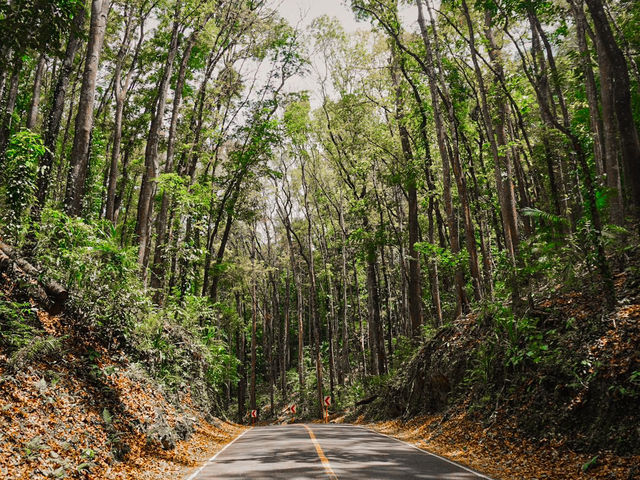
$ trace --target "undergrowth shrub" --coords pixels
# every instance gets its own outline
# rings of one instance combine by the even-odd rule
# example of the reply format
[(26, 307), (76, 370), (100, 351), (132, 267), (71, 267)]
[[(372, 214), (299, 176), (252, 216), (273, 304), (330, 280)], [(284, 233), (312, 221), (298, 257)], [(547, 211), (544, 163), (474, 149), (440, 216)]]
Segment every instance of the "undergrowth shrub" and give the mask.
[(36, 254), (41, 265), (45, 267), (50, 275), (70, 288), (72, 307), (88, 326), (93, 327), (107, 338), (125, 341), (136, 321), (150, 312), (151, 302), (140, 279), (135, 248), (120, 248), (117, 232), (110, 222), (100, 221), (93, 224), (88, 224), (79, 219), (70, 217), (59, 211), (47, 208), (42, 214), (42, 224), (37, 235), (38, 240)]
[(29, 364), (37, 360), (42, 360), (48, 357), (60, 357), (64, 352), (64, 343), (65, 337), (45, 336), (36, 336), (31, 339), (21, 348), (12, 354), (7, 362), (9, 367), (15, 370), (22, 370)]
[(29, 302), (16, 302), (7, 299), (0, 293), (0, 345), (10, 353), (21, 348), (30, 342), (33, 338), (39, 334), (36, 324), (37, 319), (33, 308)]
[(36, 180), (39, 161), (46, 151), (42, 139), (39, 135), (28, 130), (23, 130), (16, 133), (10, 138), (5, 154), (6, 159), (4, 163), (2, 176), (4, 181), (0, 198), (4, 207), (3, 220), (5, 224), (5, 229), (9, 239), (15, 244), (19, 244), (30, 224), (27, 214), (30, 207), (33, 202), (36, 189)]
[(237, 360), (230, 350), (225, 328), (239, 323), (230, 310), (205, 298), (185, 295), (170, 298), (165, 306), (156, 306), (152, 300), (152, 294), (141, 281), (136, 247), (121, 247), (120, 233), (108, 221), (98, 220), (91, 222), (71, 217), (55, 209), (47, 208), (43, 210), (41, 226), (36, 233), (35, 256), (49, 277), (67, 286), (70, 292), (69, 313), (74, 321), (98, 335), (107, 347), (124, 347), (130, 358), (144, 366), (151, 376), (164, 385), (169, 393), (191, 392), (194, 399), (204, 405), (214, 406), (229, 381), (236, 381)]

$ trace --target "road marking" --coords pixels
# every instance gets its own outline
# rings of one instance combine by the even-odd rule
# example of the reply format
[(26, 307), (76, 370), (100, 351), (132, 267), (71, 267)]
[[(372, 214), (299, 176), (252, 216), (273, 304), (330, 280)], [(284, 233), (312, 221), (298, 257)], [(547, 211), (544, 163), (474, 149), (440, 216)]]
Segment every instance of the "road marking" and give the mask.
[(223, 452), (235, 442), (239, 439), (250, 430), (250, 429), (243, 432), (226, 445), (206, 462), (196, 471), (188, 477), (187, 476), (186, 480), (192, 480), (196, 478), (200, 474), (202, 470), (210, 464)]
[(425, 454), (427, 454), (440, 459), (446, 462), (456, 466), (473, 474), (483, 479), (489, 480), (493, 480), (493, 479), (460, 464), (460, 463), (450, 460), (446, 458), (423, 449), (413, 444), (404, 441), (392, 436), (382, 433), (376, 431), (362, 426), (354, 425), (355, 426), (363, 429), (375, 434), (386, 437), (404, 444), (417, 450)]
[(325, 455), (322, 449), (311, 428), (306, 425), (302, 425), (307, 431), (315, 447), (317, 453), (326, 472), (328, 476), (331, 480), (338, 480), (338, 478), (335, 474), (330, 465), (329, 461)]

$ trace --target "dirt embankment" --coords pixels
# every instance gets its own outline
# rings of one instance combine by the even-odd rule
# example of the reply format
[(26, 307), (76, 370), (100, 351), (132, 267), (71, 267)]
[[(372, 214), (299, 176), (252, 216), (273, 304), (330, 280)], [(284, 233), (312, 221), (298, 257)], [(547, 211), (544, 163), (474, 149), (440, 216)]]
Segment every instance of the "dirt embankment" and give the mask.
[(603, 298), (592, 288), (556, 293), (538, 302), (526, 321), (513, 326), (486, 312), (470, 315), (437, 332), (398, 375), (387, 384), (377, 399), (347, 416), (347, 420), (373, 423), (372, 428), (394, 435), (503, 479), (640, 479), (640, 293), (638, 278), (623, 272), (615, 278), (619, 301), (616, 311), (602, 314)]
[(179, 409), (165, 398), (165, 394), (135, 366), (114, 360), (98, 348), (90, 353), (74, 351), (63, 341), (58, 348), (69, 349), (66, 353), (50, 352), (40, 360), (18, 368), (0, 352), (0, 478), (13, 479), (66, 478), (117, 479), (153, 479), (178, 478), (205, 460), (239, 433), (243, 427), (212, 418), (203, 419), (186, 394)]
[(49, 478), (88, 479), (151, 479), (181, 478), (241, 432), (243, 427), (202, 414), (192, 400), (188, 385), (180, 392), (167, 393), (138, 365), (130, 361), (126, 353), (112, 344), (107, 349), (103, 341), (62, 313), (55, 315), (31, 294), (38, 281), (26, 278), (27, 284), (6, 270), (0, 276), (0, 478), (9, 480), (33, 480)]
[(372, 423), (362, 420), (368, 428), (392, 436), (469, 467), (499, 480), (587, 480), (640, 480), (640, 455), (621, 456), (606, 450), (595, 453), (578, 452), (568, 447), (565, 440), (550, 441), (534, 441), (523, 436), (512, 422), (487, 424), (471, 417), (462, 410), (456, 413), (414, 417), (410, 421), (394, 420)]

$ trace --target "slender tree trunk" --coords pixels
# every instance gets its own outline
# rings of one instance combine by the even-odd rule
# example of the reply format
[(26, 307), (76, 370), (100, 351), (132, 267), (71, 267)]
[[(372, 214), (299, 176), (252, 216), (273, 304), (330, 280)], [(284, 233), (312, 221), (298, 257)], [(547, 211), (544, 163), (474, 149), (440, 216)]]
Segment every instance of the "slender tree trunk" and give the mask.
[[(197, 32), (192, 33), (187, 42), (180, 65), (177, 78), (173, 101), (172, 115), (169, 128), (167, 147), (166, 160), (164, 170), (165, 174), (174, 172), (174, 161), (176, 138), (179, 114), (182, 106), (183, 93), (186, 77), (187, 69), (192, 50), (197, 39), (199, 30), (195, 31)], [(154, 253), (152, 272), (150, 286), (155, 289), (159, 289), (164, 285), (165, 271), (167, 232), (167, 224), (170, 196), (167, 192), (162, 192), (161, 206), (156, 221), (156, 245)], [(162, 298), (161, 290), (156, 295), (156, 301), (160, 302)], [(203, 285), (203, 291), (206, 291), (207, 285)]]
[(34, 78), (31, 103), (27, 117), (26, 128), (33, 131), (37, 122), (40, 100), (41, 88), (44, 70), (46, 63), (45, 57), (41, 54), (38, 61)]
[[(342, 301), (343, 305), (342, 312), (342, 345), (341, 360), (342, 366), (340, 370), (343, 374), (348, 375), (350, 371), (349, 348), (349, 335), (348, 320), (349, 316), (348, 293), (347, 261), (346, 244), (346, 234), (343, 210), (342, 197), (340, 199), (339, 220), (341, 235), (342, 280), (343, 285), (342, 292)], [(339, 377), (338, 381), (342, 385), (345, 378)]]
[(580, 64), (582, 69), (585, 85), (585, 90), (589, 106), (590, 124), (590, 128), (592, 133), (594, 146), (594, 156), (596, 163), (597, 174), (601, 177), (605, 174), (603, 122), (598, 107), (598, 97), (596, 84), (592, 64), (591, 56), (588, 45), (586, 35), (586, 31), (588, 27), (583, 8), (582, 0), (573, 0), (569, 1), (576, 26), (576, 34), (580, 58)]
[(624, 221), (623, 201), (619, 165), (618, 131), (615, 113), (614, 89), (615, 85), (610, 64), (604, 53), (604, 48), (597, 38), (598, 47), (601, 101), (601, 110), (603, 119), (604, 151), (604, 168), (606, 175), (606, 185), (610, 191), (608, 198), (609, 216), (611, 223), (618, 225), (623, 225)]
[(366, 378), (368, 369), (367, 368), (367, 354), (365, 344), (365, 334), (362, 320), (362, 316), (360, 300), (360, 290), (356, 262), (352, 261), (352, 267), (354, 278), (354, 293), (356, 308), (356, 319), (358, 326), (360, 335), (359, 336), (360, 357), (362, 364), (362, 378)]
[[(237, 393), (238, 409), (238, 422), (242, 422), (246, 413), (245, 400), (247, 387), (246, 364), (246, 356), (245, 352), (246, 348), (246, 340), (243, 327), (236, 330), (236, 348), (238, 359), (238, 389)], [(239, 291), (235, 293), (236, 306), (236, 310), (241, 319), (245, 320), (245, 314)]]
[[(481, 101), (480, 108), (488, 137), (495, 165), (494, 170), (494, 175), (502, 219), (506, 247), (513, 266), (513, 271), (510, 282), (512, 291), (513, 308), (517, 313), (520, 309), (520, 291), (517, 273), (517, 253), (519, 237), (515, 199), (512, 177), (512, 165), (508, 154), (505, 131), (506, 111), (506, 103), (500, 94), (494, 100), (496, 105), (493, 114), (490, 109), (484, 79), (478, 61), (478, 55), (475, 44), (475, 34), (471, 18), (466, 0), (462, 0), (462, 9), (466, 22), (469, 34), (468, 40), (471, 52), (471, 56)], [(485, 13), (485, 33), (488, 43), (489, 53), (493, 69), (497, 77), (497, 81), (502, 81), (504, 76), (498, 50), (492, 33), (490, 13)]]
[(387, 270), (387, 264), (384, 245), (381, 245), (380, 252), (382, 271), (382, 276), (385, 294), (384, 299), (384, 303), (386, 316), (387, 336), (388, 367), (389, 371), (393, 369), (393, 331), (391, 301), (391, 288), (389, 276)]
[(377, 257), (375, 248), (369, 248), (367, 255), (367, 282), (370, 332), (370, 340), (372, 348), (373, 358), (373, 374), (378, 375), (386, 373), (386, 360), (382, 322), (380, 314), (380, 299), (377, 269)]
[(393, 62), (391, 70), (392, 81), (395, 87), (395, 112), (404, 160), (406, 172), (405, 184), (408, 201), (409, 257), (408, 294), (409, 313), (412, 337), (420, 337), (423, 322), (422, 313), (422, 297), (421, 274), (419, 254), (415, 249), (415, 244), (419, 242), (420, 236), (419, 228), (418, 209), (417, 186), (415, 169), (413, 165), (413, 154), (408, 131), (406, 126), (403, 110), (403, 98), (402, 89), (396, 71), (398, 63), (396, 48), (392, 48)]
[[(445, 127), (442, 116), (438, 88), (438, 80), (435, 73), (433, 48), (428, 33), (421, 0), (418, 3), (419, 24), (426, 51), (426, 73), (429, 79), (429, 85), (431, 96), (434, 120), (438, 147), (442, 162), (443, 186), (443, 199), (449, 227), (451, 250), (454, 255), (460, 254), (457, 221), (454, 216), (450, 174), (450, 158), (447, 146)], [(457, 314), (468, 311), (468, 302), (464, 288), (464, 277), (461, 267), (457, 267), (455, 276), (457, 303)]]
[[(615, 113), (620, 138), (624, 139), (621, 143), (621, 156), (625, 171), (625, 183), (629, 188), (635, 216), (639, 215), (640, 209), (640, 140), (633, 116), (628, 67), (624, 54), (618, 45), (612, 31), (601, 0), (586, 0), (593, 21), (595, 33), (598, 43), (600, 68), (610, 68)], [(609, 119), (604, 119), (605, 125)]]
[(289, 334), (290, 322), (291, 290), (289, 270), (286, 275), (285, 290), (284, 321), (283, 330), (281, 336), (281, 385), (282, 397), (286, 402), (288, 398), (287, 379), (287, 370), (289, 366)]
[(56, 145), (61, 123), (66, 95), (77, 52), (82, 44), (82, 29), (86, 15), (86, 9), (81, 5), (76, 13), (62, 63), (60, 67), (53, 93), (53, 97), (46, 118), (43, 138), (46, 149), (38, 171), (36, 201), (35, 206), (32, 210), (32, 217), (35, 224), (40, 220), (40, 213), (45, 202), (50, 180), (50, 174), (56, 149)]
[[(466, 180), (462, 168), (462, 163), (460, 157), (460, 142), (459, 123), (455, 113), (453, 100), (449, 92), (448, 84), (444, 76), (444, 69), (442, 63), (436, 25), (430, 6), (429, 13), (434, 39), (435, 53), (429, 63), (433, 69), (434, 59), (438, 69), (439, 86), (448, 117), (451, 132), (450, 136), (452, 151), (450, 155), (452, 169), (456, 183), (462, 211), (467, 252), (469, 256), (469, 265), (476, 302), (482, 300), (484, 295), (480, 273), (475, 237), (475, 231), (469, 203), (469, 197)], [(422, 28), (422, 32), (426, 33), (426, 29)]]
[(252, 271), (255, 275), (252, 275), (251, 284), (252, 315), (251, 340), (251, 359), (250, 394), (250, 408), (255, 411), (256, 407), (256, 393), (257, 343), (257, 300), (256, 289), (255, 266), (255, 235), (252, 239)]
[(117, 220), (117, 212), (115, 207), (116, 193), (118, 177), (118, 163), (120, 158), (122, 135), (122, 125), (125, 101), (137, 63), (137, 59), (144, 39), (144, 19), (140, 18), (140, 34), (129, 70), (126, 75), (123, 82), (121, 77), (124, 60), (130, 44), (132, 27), (133, 27), (133, 15), (131, 11), (127, 20), (123, 42), (118, 53), (114, 75), (114, 87), (115, 107), (113, 143), (107, 188), (105, 218), (110, 221), (115, 225)]
[(90, 141), (93, 124), (94, 98), (100, 57), (105, 33), (110, 0), (91, 0), (91, 21), (82, 84), (76, 117), (74, 140), (70, 158), (70, 167), (67, 182), (65, 201), (66, 210), (69, 215), (79, 216), (81, 212), (88, 166)]
[(13, 120), (13, 115), (17, 100), (20, 75), (22, 71), (23, 63), (22, 55), (18, 52), (15, 52), (14, 56), (12, 73), (10, 78), (7, 96), (4, 106), (4, 111), (2, 117), (2, 121), (0, 124), (0, 157), (3, 157), (11, 132)]
[[(180, 2), (177, 2), (175, 15), (169, 48), (162, 76), (158, 87), (156, 100), (152, 115), (152, 119), (145, 150), (145, 169), (140, 190), (136, 227), (136, 236), (139, 244), (138, 263), (145, 267), (148, 256), (147, 248), (150, 240), (150, 222), (153, 205), (152, 201), (155, 189), (155, 179), (158, 173), (158, 150), (160, 138), (160, 132), (162, 127), (167, 94), (173, 71), (173, 67), (179, 44), (179, 28), (180, 24), (177, 18), (179, 14)], [(143, 277), (147, 276), (143, 268)]]
[(302, 180), (304, 200), (304, 208), (307, 221), (307, 230), (309, 254), (308, 261), (310, 284), (310, 293), (309, 297), (313, 338), (315, 361), (316, 367), (317, 389), (318, 414), (321, 415), (323, 410), (323, 370), (320, 346), (320, 320), (318, 308), (317, 286), (314, 261), (314, 254), (312, 234), (312, 221), (308, 197), (308, 186), (305, 174), (305, 165), (303, 162), (302, 167)]

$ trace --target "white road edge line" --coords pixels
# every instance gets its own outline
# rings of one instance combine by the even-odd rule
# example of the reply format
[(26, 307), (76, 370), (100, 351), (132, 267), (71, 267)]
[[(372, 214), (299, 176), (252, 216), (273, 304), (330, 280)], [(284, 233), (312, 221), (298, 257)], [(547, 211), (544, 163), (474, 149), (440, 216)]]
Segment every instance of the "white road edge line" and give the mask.
[(458, 467), (482, 478), (488, 480), (494, 480), (474, 470), (441, 456), (423, 449), (422, 449), (415, 445), (404, 441), (397, 438), (368, 428), (363, 426), (357, 425), (353, 425), (355, 426), (376, 434), (382, 436), (386, 437), (404, 444), (417, 450), (425, 454), (433, 456)]
[(238, 440), (251, 429), (248, 429), (243, 432), (226, 445), (208, 460), (196, 471), (184, 480), (192, 480), (196, 478), (202, 471), (206, 467), (210, 464), (213, 463), (216, 458), (229, 447)]

